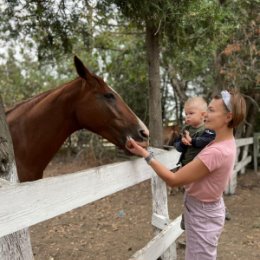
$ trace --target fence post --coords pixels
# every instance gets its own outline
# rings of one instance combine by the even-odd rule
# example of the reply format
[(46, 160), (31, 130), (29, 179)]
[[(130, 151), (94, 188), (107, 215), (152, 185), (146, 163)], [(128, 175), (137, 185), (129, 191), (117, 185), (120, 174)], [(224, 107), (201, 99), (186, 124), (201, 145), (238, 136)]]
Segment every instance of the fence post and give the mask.
[[(0, 177), (8, 181), (12, 182), (16, 182), (18, 181), (16, 168), (13, 151), (11, 137), (7, 125), (3, 106), (1, 96), (0, 97)], [(25, 230), (18, 231), (14, 233), (0, 238), (0, 260), (29, 260), (33, 259), (33, 255), (30, 241), (30, 237), (27, 229), (23, 229)]]
[[(162, 179), (157, 176), (153, 176), (151, 179), (152, 192), (153, 208), (153, 214), (152, 218), (155, 216), (161, 216), (166, 222), (170, 223), (168, 211), (168, 205), (167, 188), (165, 183)], [(176, 260), (177, 258), (176, 245), (175, 241), (161, 257), (162, 260)], [(155, 227), (155, 231), (156, 235), (162, 230), (160, 229)]]
[[(229, 195), (234, 194), (235, 192), (236, 187), (237, 183), (237, 172), (233, 168), (232, 174), (229, 181), (227, 186), (224, 192), (224, 194)], [(237, 149), (236, 155), (235, 164), (236, 165), (238, 161), (240, 152), (241, 152), (241, 148), (239, 147), (235, 148)]]
[(254, 156), (253, 154), (254, 160), (254, 170), (257, 175), (258, 173), (258, 157), (260, 156), (259, 152), (260, 148), (259, 150), (260, 146), (259, 144), (260, 142), (260, 133), (254, 133)]
[[(247, 158), (249, 149), (249, 145), (247, 145), (243, 147), (243, 150), (241, 160), (242, 161)], [(244, 174), (246, 171), (246, 166), (242, 168), (240, 172), (240, 174)]]

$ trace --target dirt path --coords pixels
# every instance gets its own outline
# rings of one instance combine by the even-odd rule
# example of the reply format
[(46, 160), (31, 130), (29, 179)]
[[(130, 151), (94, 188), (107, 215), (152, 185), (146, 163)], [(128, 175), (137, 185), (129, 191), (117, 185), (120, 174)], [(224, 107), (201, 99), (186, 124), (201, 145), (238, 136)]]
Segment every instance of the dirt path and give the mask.
[[(126, 260), (138, 250), (142, 248), (153, 236), (153, 230), (150, 223), (151, 217), (151, 200), (150, 181), (145, 182), (85, 206), (69, 212), (65, 214), (31, 227), (31, 237), (35, 259), (36, 260)], [(236, 194), (232, 196), (225, 196), (225, 202), (232, 216), (231, 220), (227, 221), (220, 240), (218, 256), (218, 260), (260, 260), (260, 177), (257, 177), (253, 172), (248, 171), (246, 175), (239, 176)], [(76, 171), (80, 169), (79, 165), (67, 164), (58, 163), (60, 164), (51, 164), (46, 171), (45, 176), (52, 176), (58, 173), (64, 173)], [(180, 192), (173, 196), (169, 196), (169, 205), (170, 217), (173, 219), (181, 213), (182, 209), (182, 193)], [(178, 260), (184, 259), (184, 249), (178, 248)]]

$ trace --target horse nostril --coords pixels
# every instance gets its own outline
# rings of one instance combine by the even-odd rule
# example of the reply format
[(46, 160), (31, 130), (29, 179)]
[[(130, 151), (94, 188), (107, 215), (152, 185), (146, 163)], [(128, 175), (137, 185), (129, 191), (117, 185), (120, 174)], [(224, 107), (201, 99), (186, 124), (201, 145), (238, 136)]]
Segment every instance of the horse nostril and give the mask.
[(149, 136), (149, 132), (148, 132), (144, 130), (140, 130), (139, 132), (141, 137), (145, 140), (147, 140)]

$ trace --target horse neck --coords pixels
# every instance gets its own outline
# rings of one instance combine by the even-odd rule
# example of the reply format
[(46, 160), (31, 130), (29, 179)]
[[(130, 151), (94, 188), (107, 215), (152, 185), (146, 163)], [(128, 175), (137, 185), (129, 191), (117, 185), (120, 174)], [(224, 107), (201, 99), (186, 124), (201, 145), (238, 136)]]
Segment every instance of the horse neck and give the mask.
[[(26, 161), (33, 162), (39, 174), (42, 172), (69, 135), (79, 129), (74, 116), (74, 106), (77, 95), (79, 95), (81, 80), (77, 79), (65, 85), (53, 90), (42, 94), (23, 103), (10, 111), (7, 115), (13, 141), (16, 158), (19, 161)], [(34, 179), (38, 179), (37, 175)]]
[[(60, 147), (67, 138), (69, 136), (75, 131), (79, 130), (79, 126), (74, 116), (75, 116), (74, 109), (76, 100), (79, 93), (80, 87), (79, 85), (81, 81), (79, 78), (61, 87), (54, 90), (40, 102), (35, 106), (36, 113), (35, 118), (40, 124), (41, 129), (38, 130), (49, 134), (45, 137), (50, 139), (48, 141), (56, 143), (56, 150)], [(37, 135), (41, 137), (41, 134)]]

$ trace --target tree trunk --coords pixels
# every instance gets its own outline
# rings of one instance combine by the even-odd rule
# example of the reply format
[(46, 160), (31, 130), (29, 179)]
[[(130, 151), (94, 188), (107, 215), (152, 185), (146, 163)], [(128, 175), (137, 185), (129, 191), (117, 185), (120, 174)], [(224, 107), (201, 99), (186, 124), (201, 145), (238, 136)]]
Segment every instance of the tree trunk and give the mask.
[(94, 9), (92, 4), (90, 4), (88, 0), (85, 0), (86, 9), (87, 15), (86, 13), (87, 25), (86, 31), (85, 31), (83, 36), (84, 40), (85, 43), (89, 53), (93, 54), (94, 44), (93, 33), (94, 35), (93, 22), (93, 17)]
[[(6, 122), (4, 110), (1, 97), (0, 98), (0, 178), (4, 179), (10, 182), (18, 182), (17, 172), (14, 157), (14, 155), (11, 138)], [(14, 233), (0, 238), (0, 260), (29, 260), (33, 259), (33, 255), (31, 246), (29, 233), (27, 229), (23, 229), (25, 230), (18, 231)]]
[[(156, 27), (149, 25), (149, 21), (146, 24), (146, 39), (147, 53), (148, 67), (149, 89), (149, 128), (151, 139), (151, 145), (155, 147), (163, 147), (163, 138), (162, 115), (161, 100), (160, 77), (160, 59), (159, 36), (159, 32), (156, 33)], [(153, 212), (159, 215), (161, 215), (168, 219), (168, 210), (167, 191), (165, 183), (163, 180), (156, 176), (157, 177), (152, 178), (152, 182), (153, 192), (159, 192), (153, 201)], [(176, 251), (176, 245), (174, 242), (165, 252), (159, 259), (167, 260), (171, 259), (174, 260), (177, 258)], [(162, 230), (154, 229), (156, 234)], [(163, 198), (164, 203), (158, 207), (162, 200), (161, 199)]]
[(149, 25), (149, 21), (146, 24), (146, 41), (147, 55), (148, 67), (149, 89), (149, 128), (151, 139), (151, 145), (155, 147), (163, 147), (163, 140), (162, 117), (161, 99), (160, 78), (160, 59), (159, 32), (156, 33), (156, 27)]

